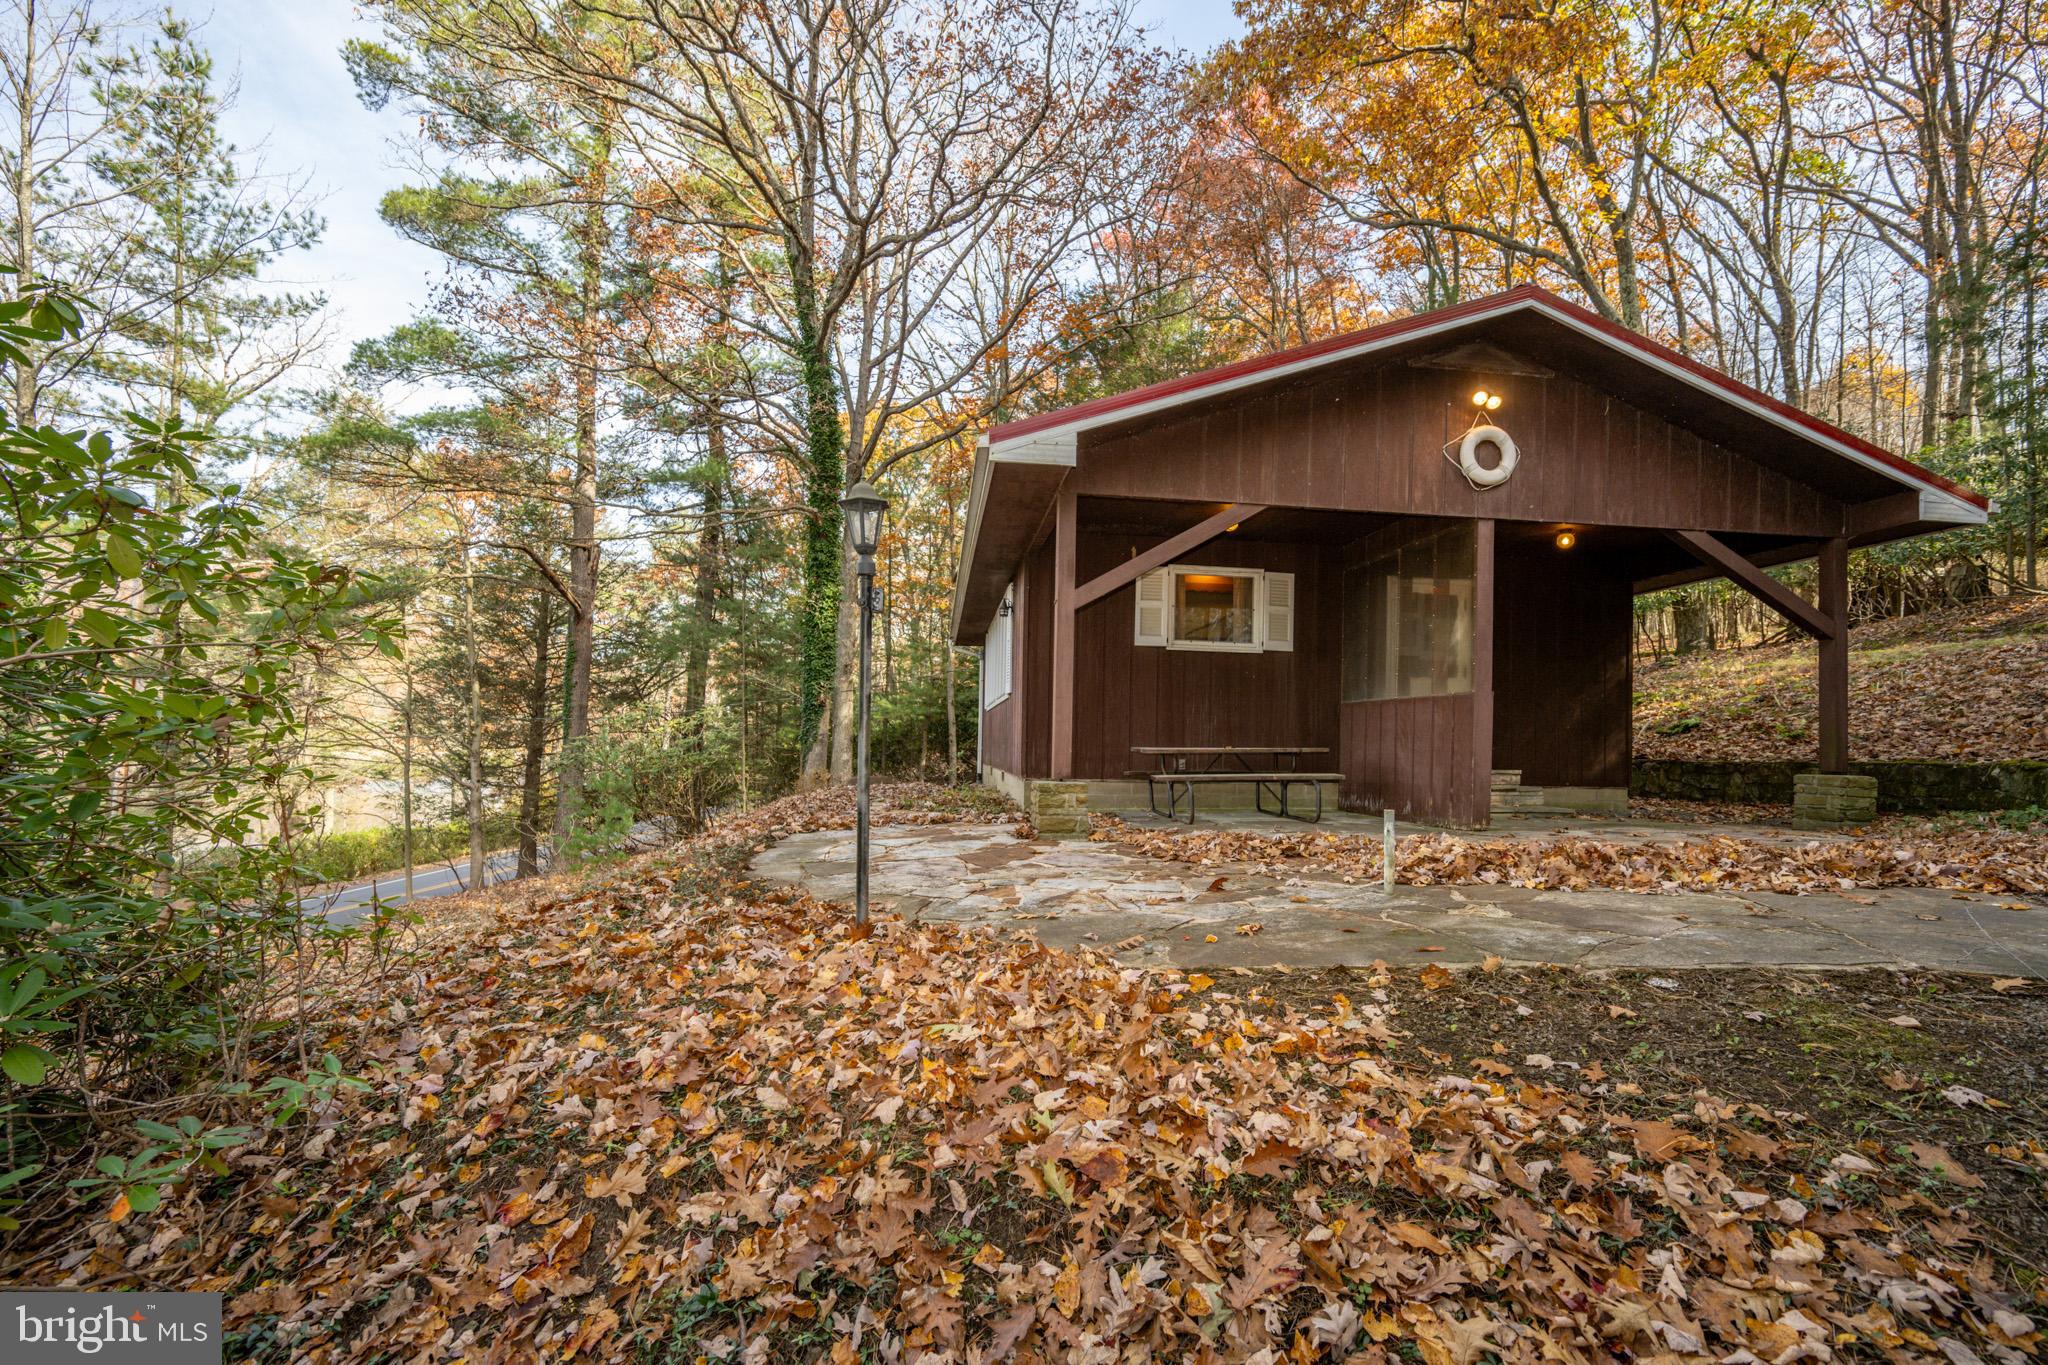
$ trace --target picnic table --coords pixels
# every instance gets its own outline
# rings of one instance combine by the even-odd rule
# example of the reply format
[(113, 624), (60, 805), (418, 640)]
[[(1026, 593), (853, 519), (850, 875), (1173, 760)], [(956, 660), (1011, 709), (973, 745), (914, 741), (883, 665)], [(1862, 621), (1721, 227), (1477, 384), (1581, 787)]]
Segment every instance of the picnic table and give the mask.
[[(1329, 753), (1327, 746), (1285, 745), (1178, 745), (1170, 746), (1132, 746), (1132, 752), (1155, 760), (1152, 769), (1134, 770), (1130, 776), (1146, 778), (1149, 803), (1154, 814), (1180, 820), (1180, 805), (1185, 799), (1187, 823), (1194, 824), (1197, 786), (1224, 782), (1252, 782), (1255, 787), (1255, 804), (1261, 813), (1318, 823), (1323, 811), (1323, 783), (1342, 781), (1342, 773), (1303, 771), (1299, 765), (1305, 756)], [(1315, 798), (1314, 814), (1296, 814), (1291, 808), (1291, 790), (1297, 785), (1311, 788)], [(1163, 811), (1156, 800), (1163, 786), (1169, 804)], [(1278, 805), (1272, 810), (1264, 804), (1270, 793)]]

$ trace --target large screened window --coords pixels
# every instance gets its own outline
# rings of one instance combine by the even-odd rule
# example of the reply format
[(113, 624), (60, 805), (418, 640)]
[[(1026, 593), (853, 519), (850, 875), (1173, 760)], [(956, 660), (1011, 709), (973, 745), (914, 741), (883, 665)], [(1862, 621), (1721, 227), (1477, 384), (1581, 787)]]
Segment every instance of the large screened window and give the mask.
[(1476, 568), (1476, 532), (1469, 521), (1410, 540), (1355, 568), (1346, 576), (1343, 675), (1343, 700), (1362, 701), (1467, 693), (1473, 689), (1474, 588)]

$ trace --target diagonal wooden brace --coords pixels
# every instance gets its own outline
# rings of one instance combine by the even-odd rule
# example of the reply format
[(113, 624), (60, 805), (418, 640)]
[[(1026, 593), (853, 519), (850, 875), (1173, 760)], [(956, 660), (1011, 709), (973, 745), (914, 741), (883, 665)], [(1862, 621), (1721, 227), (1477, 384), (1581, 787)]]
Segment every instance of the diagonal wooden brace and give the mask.
[(1073, 605), (1078, 609), (1126, 585), (1223, 533), (1231, 526), (1248, 520), (1266, 509), (1263, 505), (1238, 504), (1228, 506), (1194, 526), (1131, 558), (1075, 589)]
[(1710, 533), (1669, 528), (1665, 533), (1710, 567), (1714, 568), (1798, 627), (1819, 640), (1832, 641), (1842, 634), (1843, 627), (1833, 617), (1766, 573), (1744, 556)]

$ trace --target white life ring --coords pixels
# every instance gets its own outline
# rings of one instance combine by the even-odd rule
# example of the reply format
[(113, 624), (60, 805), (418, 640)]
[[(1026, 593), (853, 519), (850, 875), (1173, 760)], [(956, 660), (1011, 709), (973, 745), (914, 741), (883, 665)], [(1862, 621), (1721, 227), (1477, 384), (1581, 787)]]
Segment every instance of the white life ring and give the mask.
[[(1502, 429), (1493, 425), (1474, 425), (1463, 437), (1459, 447), (1458, 463), (1462, 473), (1474, 487), (1482, 489), (1493, 487), (1505, 482), (1514, 472), (1518, 461), (1518, 449), (1512, 437)], [(1478, 460), (1478, 449), (1489, 442), (1499, 449), (1499, 463), (1491, 468), (1483, 467)]]

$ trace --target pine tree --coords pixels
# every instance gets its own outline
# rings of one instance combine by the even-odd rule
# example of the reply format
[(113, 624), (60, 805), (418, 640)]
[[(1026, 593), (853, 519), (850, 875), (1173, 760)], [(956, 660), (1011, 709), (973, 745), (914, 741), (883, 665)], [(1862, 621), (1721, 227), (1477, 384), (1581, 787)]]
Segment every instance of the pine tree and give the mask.
[(325, 224), (288, 186), (274, 197), (246, 170), (241, 152), (224, 137), (219, 123), (225, 104), (210, 57), (187, 22), (167, 13), (146, 53), (115, 70), (102, 84), (99, 100), (109, 112), (109, 133), (90, 161), (96, 176), (139, 209), (118, 247), (126, 260), (119, 297), (110, 306), (111, 339), (90, 361), (91, 374), (107, 391), (107, 403), (221, 435), (225, 418), (304, 361), (317, 341), (317, 318), (326, 301), (319, 295), (267, 291), (258, 286), (261, 272), (284, 253), (313, 245)]

